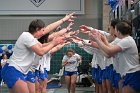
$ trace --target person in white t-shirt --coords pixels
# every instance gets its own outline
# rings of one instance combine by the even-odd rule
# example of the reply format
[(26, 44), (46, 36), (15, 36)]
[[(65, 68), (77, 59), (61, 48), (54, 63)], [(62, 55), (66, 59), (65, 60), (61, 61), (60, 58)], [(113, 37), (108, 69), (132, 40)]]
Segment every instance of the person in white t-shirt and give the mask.
[[(43, 61), (45, 61), (46, 60), (46, 57), (44, 55), (47, 55), (48, 53), (44, 54), (43, 56), (39, 56), (39, 55), (35, 54), (34, 58), (33, 58), (34, 60), (33, 60), (33, 63), (32, 66), (30, 66), (30, 68), (26, 76), (25, 75), (26, 83), (27, 83), (28, 87), (30, 93), (34, 93), (36, 91), (36, 93), (38, 93), (38, 91), (42, 90), (41, 91), (44, 91), (45, 92), (46, 89), (45, 85), (46, 86), (46, 82), (45, 82), (47, 77), (46, 70), (45, 73), (44, 73), (44, 68), (43, 68), (43, 65), (44, 65), (45, 67), (47, 66), (45, 66), (46, 64), (43, 64)], [(42, 46), (45, 46), (48, 45), (49, 43), (51, 43), (52, 40), (53, 40), (53, 38), (58, 37), (58, 36), (64, 36), (65, 35), (65, 38), (69, 38), (72, 35), (76, 33), (71, 33), (71, 32), (66, 33), (67, 32), (67, 30), (70, 30), (71, 29), (71, 27), (74, 24), (72, 22), (66, 27), (67, 30), (65, 30), (65, 28), (64, 29), (62, 29), (59, 31), (58, 32), (54, 32), (50, 34), (47, 34), (43, 36), (39, 40), (40, 43), (42, 43)], [(57, 46), (53, 47), (53, 50), (51, 49), (53, 52), (56, 48), (59, 49), (59, 46), (60, 48), (66, 44), (68, 44), (68, 43), (62, 44), (62, 45), (57, 45)], [(40, 88), (39, 88), (39, 82), (37, 82), (39, 80), (40, 81), (44, 82), (40, 84)], [(43, 64), (42, 66), (42, 68), (40, 67), (40, 64)], [(41, 74), (39, 72), (40, 69), (42, 72)], [(40, 76), (42, 76), (43, 79), (40, 79)], [(39, 78), (38, 80), (36, 76), (38, 76)], [(34, 69), (37, 67), (37, 70)], [(39, 66), (37, 67), (37, 65)], [(42, 74), (43, 72), (44, 74)], [(44, 84), (44, 85), (41, 85)], [(37, 85), (35, 86), (35, 85)], [(49, 63), (49, 62), (48, 62)], [(35, 77), (36, 77), (36, 78)], [(45, 78), (45, 79), (44, 79)], [(45, 81), (44, 81), (45, 80)], [(43, 87), (42, 87), (43, 86)]]
[(6, 54), (2, 54), (1, 64), (2, 68), (7, 62), (7, 55)]
[[(41, 93), (39, 92), (44, 93), (46, 93), (47, 82), (48, 80), (48, 75), (47, 71), (50, 71), (50, 67), (51, 57), (53, 53), (57, 51), (63, 47), (68, 44), (70, 44), (70, 42), (65, 42), (67, 43), (60, 44), (52, 48), (49, 52), (45, 54), (41, 57), (37, 55), (35, 56), (37, 60), (34, 61), (37, 61), (38, 59), (39, 63), (36, 69), (36, 78), (35, 87), (36, 85), (35, 89), (36, 87), (36, 93)], [(48, 42), (49, 39), (47, 39), (48, 35), (47, 37), (45, 36), (43, 37), (42, 37), (38, 40), (42, 43)]]
[[(107, 93), (111, 93), (112, 91), (112, 86), (111, 86), (112, 84), (116, 92), (118, 89), (118, 85), (116, 82), (115, 86), (113, 81), (114, 79), (113, 74), (114, 76), (113, 69), (114, 63), (118, 63), (117, 62), (113, 62), (113, 57), (111, 58), (107, 58), (109, 56), (105, 53), (103, 53), (103, 51), (101, 52), (105, 55), (103, 56), (108, 56), (106, 57), (104, 57), (104, 62), (103, 60), (102, 65), (100, 61), (100, 66), (101, 66), (103, 70), (102, 75), (102, 88), (104, 93), (109, 92)], [(98, 30), (91, 27), (86, 26), (84, 25), (80, 26), (80, 32), (85, 33), (89, 33), (93, 30), (95, 30), (100, 33), (108, 39), (105, 39), (109, 42), (112, 42), (114, 39), (115, 41), (114, 43), (118, 42), (118, 39), (115, 40), (116, 37), (114, 33), (115, 33), (115, 25), (121, 21), (118, 19), (114, 19), (112, 20), (111, 21), (109, 26), (109, 30), (108, 32), (110, 33), (108, 33), (104, 31)], [(118, 79), (120, 78), (115, 78)], [(112, 65), (113, 63), (113, 67)], [(116, 81), (118, 81), (117, 79)], [(96, 46), (97, 48), (97, 45)]]
[(66, 52), (66, 56), (65, 54), (62, 60), (62, 66), (66, 67), (65, 68), (64, 72), (65, 80), (67, 88), (68, 93), (75, 93), (75, 86), (77, 85), (75, 85), (77, 78), (78, 70), (77, 66), (78, 68), (78, 66), (82, 61), (81, 57), (78, 53), (77, 55), (73, 49), (68, 49)]
[[(13, 53), (9, 60), (8, 61), (9, 64), (7, 64), (3, 67), (2, 72), (2, 77), (5, 82), (6, 83), (8, 87), (10, 92), (13, 93), (29, 93), (29, 90), (25, 81), (24, 74), (26, 74), (28, 71), (31, 65), (32, 65), (34, 54), (35, 53), (41, 56), (48, 52), (51, 49), (55, 46), (63, 42), (64, 42), (64, 37), (56, 37), (48, 44), (43, 46), (41, 43), (40, 44), (36, 38), (39, 38), (48, 33), (56, 28), (65, 21), (73, 19), (73, 15), (74, 13), (67, 15), (62, 19), (55, 22), (51, 24), (46, 27), (43, 21), (38, 19), (31, 22), (29, 26), (28, 32), (23, 32), (20, 36), (16, 42), (15, 47), (14, 45)], [(68, 29), (64, 29), (62, 30), (66, 30)]]
[(140, 66), (138, 58), (138, 52), (136, 44), (133, 38), (130, 36), (132, 32), (131, 30), (131, 26), (128, 22), (122, 21), (117, 24), (115, 28), (115, 33), (118, 38), (121, 39), (116, 45), (112, 46), (106, 46), (101, 39), (101, 38), (100, 34), (96, 32), (92, 32), (92, 37), (97, 43), (100, 49), (101, 49), (105, 52), (110, 56), (115, 56), (119, 65), (119, 73), (121, 74), (122, 78), (122, 93), (139, 93), (140, 91)]

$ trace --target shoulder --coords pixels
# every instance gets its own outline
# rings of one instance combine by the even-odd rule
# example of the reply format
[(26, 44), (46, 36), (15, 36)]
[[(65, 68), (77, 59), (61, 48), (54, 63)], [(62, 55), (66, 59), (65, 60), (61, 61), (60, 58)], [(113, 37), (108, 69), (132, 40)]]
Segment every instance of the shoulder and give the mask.
[(34, 38), (32, 34), (28, 32), (23, 32), (21, 35), (22, 37), (27, 38)]

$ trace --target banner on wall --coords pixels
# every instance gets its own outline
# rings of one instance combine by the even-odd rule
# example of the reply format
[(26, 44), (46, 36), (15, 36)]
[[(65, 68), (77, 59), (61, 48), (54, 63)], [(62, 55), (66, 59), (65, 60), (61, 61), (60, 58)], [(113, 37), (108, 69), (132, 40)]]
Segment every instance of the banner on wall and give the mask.
[(74, 12), (76, 12), (76, 14), (84, 14), (84, 0), (1, 0), (0, 3), (0, 15), (40, 15), (57, 14), (64, 14)]

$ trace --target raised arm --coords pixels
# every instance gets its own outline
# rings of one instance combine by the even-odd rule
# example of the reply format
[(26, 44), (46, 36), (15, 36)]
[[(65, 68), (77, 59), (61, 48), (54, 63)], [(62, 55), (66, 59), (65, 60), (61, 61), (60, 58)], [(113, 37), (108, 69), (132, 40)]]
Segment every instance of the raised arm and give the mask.
[(40, 43), (34, 44), (36, 45), (31, 46), (31, 48), (33, 51), (34, 52), (38, 55), (42, 56), (49, 51), (54, 47), (57, 45), (62, 43), (66, 41), (65, 40), (64, 37), (57, 37), (53, 39), (48, 45), (44, 46)]
[(91, 39), (94, 39), (94, 42), (95, 40), (101, 50), (109, 56), (110, 57), (115, 55), (113, 54), (115, 54), (121, 51), (121, 48), (119, 46), (115, 45), (114, 46), (112, 45), (109, 46), (104, 43), (101, 38), (100, 34), (96, 33), (97, 32), (92, 32), (92, 36), (93, 38)]
[(66, 43), (60, 44), (54, 47), (50, 50), (51, 55), (52, 54), (57, 51), (59, 50), (66, 45), (70, 44), (70, 42), (68, 42)]
[(62, 24), (66, 21), (75, 21), (72, 19), (76, 18), (72, 15), (74, 15), (74, 13), (72, 13), (65, 16), (65, 17), (55, 22), (50, 24), (45, 28), (44, 33), (45, 34), (46, 34), (52, 31), (58, 27), (58, 26)]
[(49, 35), (48, 40), (49, 41), (50, 41), (55, 37), (63, 35), (68, 31), (70, 31), (72, 28), (71, 27), (74, 23), (71, 22), (66, 28), (64, 28), (57, 32), (53, 32), (53, 33)]

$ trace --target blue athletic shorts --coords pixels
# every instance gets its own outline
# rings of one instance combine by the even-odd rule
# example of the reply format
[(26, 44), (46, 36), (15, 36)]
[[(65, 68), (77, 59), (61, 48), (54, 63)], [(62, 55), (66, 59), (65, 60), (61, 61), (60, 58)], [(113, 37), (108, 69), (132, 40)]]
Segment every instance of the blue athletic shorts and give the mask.
[(102, 72), (102, 80), (106, 80), (106, 69), (103, 69)]
[(91, 72), (92, 76), (92, 80), (95, 80), (96, 76), (95, 75), (97, 68), (93, 67), (92, 66)]
[(110, 81), (111, 85), (113, 86), (114, 73), (113, 65), (112, 64), (106, 67), (106, 79)]
[(48, 78), (48, 74), (46, 69), (44, 67), (44, 73), (41, 73), (40, 71), (40, 79), (45, 80), (43, 79)]
[(96, 80), (97, 84), (102, 84), (102, 72), (103, 72), (99, 66), (98, 67), (96, 73)]
[(18, 79), (20, 78), (20, 80), (26, 81), (25, 78), (24, 74), (22, 73), (12, 66), (7, 66), (10, 64), (6, 64), (3, 68), (1, 73), (3, 81), (7, 84), (8, 88), (12, 88)]
[(45, 80), (43, 79), (48, 78), (48, 76), (46, 68), (44, 68), (44, 73), (42, 73), (38, 70), (35, 71), (35, 77), (38, 77), (38, 81), (40, 81), (40, 79)]
[(0, 84), (2, 80), (1, 73), (2, 68), (0, 68)]
[(119, 87), (119, 85), (118, 84), (121, 79), (121, 75), (118, 73), (116, 73), (115, 69), (114, 71), (114, 75), (113, 82), (112, 86), (116, 88), (117, 90)]
[(64, 76), (68, 76), (77, 75), (79, 73), (76, 71), (71, 72), (69, 71), (64, 71)]
[(35, 83), (35, 72), (33, 72), (29, 71), (25, 77), (26, 81), (28, 81), (32, 83)]
[(127, 73), (123, 78), (123, 79), (122, 83), (123, 87), (128, 85), (133, 88), (136, 92), (140, 92), (140, 71), (136, 71), (138, 72), (131, 73)]

